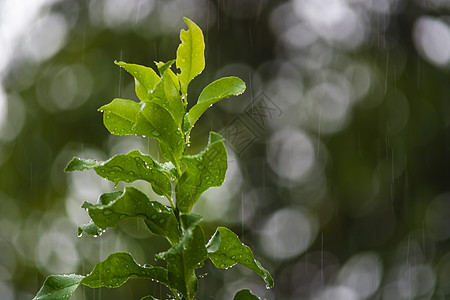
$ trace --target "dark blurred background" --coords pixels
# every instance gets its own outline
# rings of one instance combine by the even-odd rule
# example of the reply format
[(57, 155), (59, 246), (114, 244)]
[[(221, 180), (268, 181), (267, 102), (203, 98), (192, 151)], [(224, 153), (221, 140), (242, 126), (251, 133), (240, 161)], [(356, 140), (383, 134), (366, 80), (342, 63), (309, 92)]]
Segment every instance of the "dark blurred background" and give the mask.
[[(277, 285), (268, 291), (260, 277), (240, 266), (218, 271), (208, 262), (198, 273), (209, 273), (200, 283), (199, 299), (232, 299), (235, 291), (246, 286), (265, 299), (361, 300), (366, 299), (450, 299), (450, 72), (450, 0), (246, 0), (91, 0), (0, 0), (0, 299), (32, 299), (49, 273), (86, 273), (113, 251), (130, 251), (140, 264), (152, 263), (154, 255), (169, 246), (163, 239), (150, 235), (141, 222), (130, 220), (96, 238), (76, 235), (77, 226), (90, 219), (80, 206), (83, 201), (95, 202), (101, 193), (113, 190), (113, 185), (89, 172), (64, 174), (62, 169), (73, 156), (102, 159), (137, 148), (158, 157), (157, 143), (139, 137), (112, 137), (102, 125), (102, 115), (96, 109), (117, 97), (136, 99), (132, 77), (112, 63), (115, 59), (153, 66), (153, 62), (174, 59), (184, 15), (202, 27), (206, 42), (206, 70), (192, 82), (189, 93), (191, 105), (206, 84), (225, 75), (238, 75), (248, 84), (246, 94), (218, 103), (204, 115), (192, 133), (193, 154), (205, 146), (210, 129), (222, 133), (228, 140), (229, 168), (224, 186), (206, 192), (195, 210), (205, 216), (204, 228), (208, 238), (219, 224), (231, 227), (271, 272)], [(155, 283), (136, 279), (115, 290), (80, 288), (72, 299), (137, 299), (149, 293), (162, 298), (168, 291)], [(151, 193), (150, 187), (139, 181), (135, 185)]]

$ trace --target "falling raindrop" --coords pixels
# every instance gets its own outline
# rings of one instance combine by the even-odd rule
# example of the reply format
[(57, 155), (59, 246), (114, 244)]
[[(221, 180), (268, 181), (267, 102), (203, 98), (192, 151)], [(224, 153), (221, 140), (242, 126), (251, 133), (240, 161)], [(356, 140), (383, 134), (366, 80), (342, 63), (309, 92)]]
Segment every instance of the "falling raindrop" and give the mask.
[(386, 63), (386, 67), (385, 82), (385, 86), (384, 93), (386, 96), (387, 92), (388, 80), (389, 62), (389, 50), (387, 53)]

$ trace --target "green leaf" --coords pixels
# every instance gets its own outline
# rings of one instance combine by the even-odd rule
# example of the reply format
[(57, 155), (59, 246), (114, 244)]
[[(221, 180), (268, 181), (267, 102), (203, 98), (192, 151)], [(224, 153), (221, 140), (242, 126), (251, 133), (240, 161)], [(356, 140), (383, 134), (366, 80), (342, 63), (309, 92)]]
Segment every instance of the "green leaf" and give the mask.
[(182, 129), (185, 134), (185, 136), (189, 137), (189, 134), (192, 128), (192, 126), (189, 121), (188, 113), (185, 113), (183, 120), (183, 124)]
[(102, 194), (99, 198), (99, 204), (106, 206), (112, 203), (122, 196), (124, 192), (120, 191), (116, 191), (114, 192), (106, 193)]
[(39, 291), (33, 299), (34, 300), (62, 300), (69, 299), (73, 294), (80, 284), (84, 276), (72, 274), (70, 275), (51, 275), (47, 277), (43, 285)]
[(203, 263), (208, 257), (205, 245), (205, 239), (203, 231), (199, 225), (197, 225), (198, 217), (189, 217), (189, 216), (184, 219), (189, 225), (185, 228), (181, 240), (166, 252), (157, 255), (157, 258), (164, 259), (167, 263), (169, 283), (171, 283), (171, 287), (174, 288), (183, 295), (185, 299), (192, 299), (198, 291), (198, 280), (194, 269), (201, 267)]
[(236, 77), (226, 77), (217, 80), (211, 83), (203, 89), (199, 97), (197, 104), (193, 106), (190, 110), (188, 114), (189, 121), (191, 126), (193, 126), (202, 114), (213, 104), (217, 102), (222, 99), (227, 98), (234, 95), (235, 96), (242, 94), (246, 88), (245, 83), (240, 79)]
[(173, 164), (173, 163), (169, 161), (170, 162), (165, 162), (163, 165), (163, 167), (167, 172), (168, 175), (173, 181), (176, 177), (178, 180), (179, 176), (178, 172), (176, 168)]
[(139, 300), (158, 300), (158, 299), (154, 297), (149, 295), (150, 296), (145, 296)]
[(178, 127), (171, 114), (162, 106), (154, 102), (150, 102), (144, 104), (136, 119), (136, 124), (134, 127), (134, 132), (139, 135), (157, 139), (162, 144), (166, 147), (166, 152), (162, 154), (169, 160), (173, 162), (175, 166), (179, 169), (179, 160), (184, 150), (184, 139), (182, 131)]
[(190, 81), (202, 72), (205, 67), (205, 59), (204, 55), (205, 45), (202, 31), (194, 22), (187, 18), (183, 18), (188, 26), (189, 30), (181, 30), (180, 35), (181, 43), (177, 50), (176, 66), (182, 71), (178, 76), (180, 81), (182, 94), (187, 96), (187, 88)]
[(100, 163), (96, 160), (88, 159), (81, 159), (77, 157), (74, 157), (68, 164), (64, 170), (64, 172), (81, 171), (89, 170), (94, 168)]
[(270, 274), (266, 269), (262, 267), (260, 263), (254, 259), (252, 252), (249, 247), (242, 244), (237, 235), (227, 228), (219, 226), (215, 233), (208, 243), (207, 246), (209, 257), (216, 267), (226, 269), (231, 267), (238, 263), (254, 271), (264, 279), (267, 288), (271, 288), (275, 285)]
[(166, 67), (167, 64), (157, 63), (157, 67), (161, 66), (162, 78), (160, 82), (156, 86), (154, 90), (150, 95), (149, 101), (153, 101), (160, 105), (164, 108), (171, 114), (177, 125), (181, 130), (182, 126), (182, 123), (185, 112), (185, 107), (182, 100), (180, 93), (180, 85), (178, 79), (173, 71)]
[(181, 169), (180, 158), (178, 155), (174, 155), (170, 147), (165, 143), (160, 142), (159, 145), (160, 151), (164, 157), (174, 164), (176, 173), (175, 177), (178, 178), (181, 176)]
[(92, 288), (106, 287), (111, 288), (115, 288), (120, 286), (126, 282), (131, 277), (138, 277), (151, 279), (167, 286), (169, 286), (168, 277), (168, 273), (166, 269), (161, 267), (147, 266), (141, 266), (135, 262), (133, 258), (129, 253), (121, 252), (111, 254), (105, 261), (96, 264), (92, 272), (80, 281), (82, 284)]
[(141, 65), (133, 64), (129, 64), (122, 61), (118, 61), (113, 62), (121, 67), (122, 67), (135, 78), (135, 88), (136, 94), (141, 101), (148, 101), (149, 97), (149, 92), (153, 90), (158, 82), (160, 81), (160, 78), (155, 72), (152, 68), (146, 67)]
[(195, 228), (195, 226), (199, 224), (203, 218), (201, 216), (194, 214), (181, 214), (180, 217), (181, 222), (182, 226), (183, 233), (191, 234), (193, 229)]
[(169, 208), (156, 201), (150, 201), (146, 195), (134, 187), (129, 186), (125, 188), (125, 193), (117, 192), (103, 194), (100, 198), (99, 204), (93, 204), (86, 202), (81, 206), (87, 210), (92, 220), (100, 229), (105, 230), (108, 228), (114, 228), (122, 219), (133, 217), (138, 217), (142, 218), (151, 232), (155, 234), (164, 236), (173, 244), (179, 240), (180, 234), (177, 221), (173, 211)]
[(227, 168), (227, 153), (223, 141), (224, 139), (217, 133), (211, 132), (210, 135), (207, 147), (199, 154), (192, 156), (184, 156), (182, 160), (187, 166), (176, 186), (176, 194), (177, 208), (182, 212), (189, 213), (194, 205), (197, 201), (202, 193), (211, 187), (220, 186), (224, 180)]
[(85, 232), (90, 235), (97, 236), (101, 235), (103, 231), (94, 224), (96, 223), (90, 222), (86, 224), (84, 224), (78, 227), (78, 236), (81, 237), (82, 233)]
[(98, 110), (103, 112), (103, 121), (105, 126), (110, 132), (115, 135), (127, 135), (134, 134), (133, 126), (135, 126), (136, 118), (140, 110), (139, 104), (131, 100), (116, 98), (110, 103), (99, 108)]
[(262, 299), (251, 293), (252, 292), (248, 289), (243, 289), (239, 291), (238, 291), (234, 297), (233, 300), (260, 300)]
[(163, 62), (156, 62), (155, 60), (155, 63), (161, 76), (172, 66), (175, 61), (176, 60), (171, 60), (165, 63)]
[(172, 190), (170, 179), (168, 176), (169, 171), (164, 169), (160, 164), (153, 160), (151, 156), (141, 154), (138, 150), (134, 150), (126, 154), (117, 155), (106, 161), (86, 160), (75, 157), (71, 160), (65, 169), (65, 172), (89, 170), (90, 169), (94, 169), (97, 174), (102, 177), (113, 182), (115, 186), (121, 181), (129, 183), (139, 180), (144, 180), (151, 183), (153, 190), (159, 195), (163, 195), (170, 199)]

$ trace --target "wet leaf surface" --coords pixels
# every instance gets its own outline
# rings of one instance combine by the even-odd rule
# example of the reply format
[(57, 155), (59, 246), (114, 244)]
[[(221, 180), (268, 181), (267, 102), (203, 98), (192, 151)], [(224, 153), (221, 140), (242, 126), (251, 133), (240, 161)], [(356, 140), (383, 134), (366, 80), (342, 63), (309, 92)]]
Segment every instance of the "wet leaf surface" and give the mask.
[(235, 96), (242, 94), (246, 88), (245, 83), (240, 79), (236, 77), (226, 77), (217, 80), (211, 83), (203, 89), (198, 99), (198, 102), (189, 110), (188, 117), (190, 126), (193, 126), (203, 113), (211, 106), (215, 103), (223, 99), (234, 95)]
[(115, 288), (120, 286), (126, 282), (129, 278), (134, 277), (148, 278), (168, 286), (167, 270), (161, 267), (147, 266), (141, 266), (137, 264), (131, 255), (125, 252), (118, 252), (112, 254), (104, 261), (96, 264), (92, 272), (82, 279), (81, 283), (92, 288), (106, 287), (111, 288)]
[(237, 235), (227, 228), (223, 227), (219, 227), (216, 232), (207, 244), (208, 254), (209, 257), (216, 267), (223, 269), (227, 269), (238, 263), (254, 271), (264, 279), (267, 288), (271, 288), (274, 286), (274, 282), (270, 274), (259, 262), (254, 259), (253, 254), (250, 248), (242, 243)]
[(34, 300), (62, 300), (69, 299), (81, 283), (83, 276), (72, 274), (70, 275), (52, 275), (48, 276), (44, 283), (42, 287), (33, 299)]
[(181, 30), (180, 35), (181, 43), (177, 50), (176, 66), (182, 71), (178, 76), (180, 81), (182, 94), (187, 95), (187, 88), (190, 81), (202, 72), (205, 67), (205, 60), (204, 53), (205, 45), (202, 30), (193, 22), (187, 18), (183, 18), (190, 29), (186, 30)]
[(116, 192), (103, 194), (100, 198), (99, 204), (92, 204), (86, 201), (82, 207), (88, 210), (89, 215), (96, 226), (104, 230), (108, 228), (114, 228), (122, 219), (135, 217), (142, 218), (149, 229), (153, 233), (167, 238), (172, 243), (177, 242), (180, 235), (176, 218), (171, 209), (156, 201), (151, 201), (144, 193), (133, 187), (126, 187), (124, 193), (120, 192)]
[(157, 194), (170, 198), (171, 194), (171, 183), (169, 177), (168, 178), (169, 171), (151, 158), (151, 156), (142, 154), (138, 150), (134, 150), (126, 154), (117, 155), (106, 161), (99, 161), (87, 159), (88, 160), (82, 159), (76, 157), (71, 160), (65, 169), (66, 172), (94, 169), (97, 174), (102, 177), (113, 182), (116, 186), (121, 181), (129, 183), (139, 180), (144, 180), (152, 184), (152, 187)]
[(223, 142), (223, 138), (217, 133), (211, 132), (208, 144), (204, 151), (196, 155), (183, 157), (182, 161), (186, 164), (186, 168), (176, 186), (176, 194), (177, 206), (181, 212), (189, 213), (194, 205), (197, 201), (202, 193), (211, 187), (220, 186), (224, 180), (227, 168), (227, 156), (226, 149)]

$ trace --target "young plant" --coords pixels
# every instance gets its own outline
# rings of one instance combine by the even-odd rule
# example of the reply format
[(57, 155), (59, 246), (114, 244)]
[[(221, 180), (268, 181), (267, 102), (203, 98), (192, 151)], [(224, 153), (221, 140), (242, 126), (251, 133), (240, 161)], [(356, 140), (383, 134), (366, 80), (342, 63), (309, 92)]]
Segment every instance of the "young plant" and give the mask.
[[(274, 285), (271, 275), (254, 257), (250, 248), (242, 244), (237, 235), (225, 227), (219, 227), (208, 242), (200, 224), (202, 217), (190, 212), (203, 192), (210, 188), (222, 185), (227, 168), (227, 155), (223, 137), (211, 131), (206, 149), (195, 155), (185, 155), (191, 130), (199, 118), (211, 105), (224, 98), (244, 93), (245, 83), (237, 77), (227, 77), (216, 80), (203, 89), (196, 104), (187, 112), (188, 85), (205, 67), (204, 51), (205, 47), (202, 30), (193, 22), (185, 17), (189, 29), (180, 33), (181, 43), (178, 48), (176, 60), (156, 63), (159, 75), (152, 69), (144, 66), (122, 62), (114, 62), (131, 74), (135, 80), (135, 90), (140, 102), (118, 98), (101, 107), (105, 127), (114, 135), (137, 135), (158, 140), (161, 153), (169, 161), (163, 164), (137, 150), (115, 156), (106, 161), (99, 161), (74, 157), (66, 167), (65, 172), (80, 171), (93, 169), (98, 175), (114, 183), (124, 182), (130, 183), (140, 179), (149, 182), (156, 194), (166, 197), (170, 205), (151, 200), (147, 195), (135, 187), (127, 186), (124, 190), (102, 194), (96, 204), (86, 202), (82, 205), (91, 218), (91, 222), (80, 226), (77, 233), (98, 236), (105, 230), (113, 228), (124, 218), (142, 218), (149, 230), (154, 234), (162, 236), (168, 241), (170, 248), (154, 257), (159, 260), (164, 260), (167, 267), (138, 264), (129, 253), (121, 252), (111, 254), (105, 261), (96, 264), (92, 272), (87, 275), (52, 275), (48, 277), (34, 299), (69, 299), (80, 284), (93, 288), (103, 287), (114, 288), (123, 284), (131, 277), (147, 278), (167, 286), (172, 292), (171, 299), (194, 299), (198, 289), (198, 278), (196, 271), (209, 258), (217, 268), (226, 269), (238, 263), (254, 271), (263, 278), (268, 289)], [(246, 289), (238, 292), (233, 299), (260, 299)], [(174, 62), (181, 73), (174, 73), (171, 68)], [(156, 299), (150, 295), (141, 299)]]

